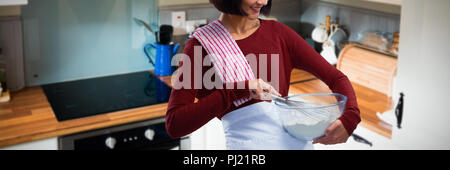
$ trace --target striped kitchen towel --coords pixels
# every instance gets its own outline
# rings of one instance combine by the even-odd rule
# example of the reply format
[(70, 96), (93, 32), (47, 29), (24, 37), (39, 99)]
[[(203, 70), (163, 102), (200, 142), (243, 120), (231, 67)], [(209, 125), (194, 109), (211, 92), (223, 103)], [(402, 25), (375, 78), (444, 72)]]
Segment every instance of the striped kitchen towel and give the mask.
[[(216, 72), (223, 82), (228, 83), (240, 82), (248, 80), (256, 80), (252, 70), (243, 53), (231, 35), (223, 25), (220, 21), (217, 20), (209, 24), (196, 30), (191, 36), (199, 41), (208, 53), (211, 60), (214, 66)], [(251, 98), (244, 98), (233, 102), (235, 106), (238, 106), (250, 101)]]

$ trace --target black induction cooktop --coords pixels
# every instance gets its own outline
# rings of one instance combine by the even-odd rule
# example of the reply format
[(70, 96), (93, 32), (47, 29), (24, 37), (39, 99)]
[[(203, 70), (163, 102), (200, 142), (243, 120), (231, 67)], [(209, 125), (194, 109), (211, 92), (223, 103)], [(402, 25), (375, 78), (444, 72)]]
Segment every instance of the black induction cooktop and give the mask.
[(170, 96), (171, 88), (164, 83), (159, 79), (149, 72), (141, 72), (126, 74), (103, 77), (67, 82), (51, 84), (42, 86), (49, 102), (58, 121), (64, 121), (123, 110), (168, 102)]

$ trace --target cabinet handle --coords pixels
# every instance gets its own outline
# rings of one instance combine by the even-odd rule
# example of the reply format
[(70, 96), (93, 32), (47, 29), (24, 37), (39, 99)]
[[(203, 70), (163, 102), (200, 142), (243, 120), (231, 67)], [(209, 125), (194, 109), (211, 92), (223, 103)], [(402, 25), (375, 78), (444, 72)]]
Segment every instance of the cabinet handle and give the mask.
[(369, 141), (360, 136), (356, 134), (352, 134), (353, 139), (357, 142), (363, 143), (369, 145), (371, 148), (373, 144)]
[(400, 130), (401, 128), (401, 126), (403, 114), (403, 109), (404, 97), (404, 93), (400, 93), (400, 98), (397, 105), (395, 110), (395, 114), (397, 119), (397, 126)]

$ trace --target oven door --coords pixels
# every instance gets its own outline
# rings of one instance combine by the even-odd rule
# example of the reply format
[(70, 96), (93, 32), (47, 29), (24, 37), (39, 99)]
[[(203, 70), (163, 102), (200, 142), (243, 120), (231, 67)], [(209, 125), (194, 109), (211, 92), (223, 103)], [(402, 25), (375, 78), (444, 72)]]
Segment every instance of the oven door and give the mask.
[(97, 130), (59, 137), (58, 141), (60, 150), (164, 150), (183, 149), (181, 150), (189, 149), (189, 138), (187, 137), (180, 139), (171, 139), (165, 129), (165, 118), (160, 118), (151, 120), (123, 125)]

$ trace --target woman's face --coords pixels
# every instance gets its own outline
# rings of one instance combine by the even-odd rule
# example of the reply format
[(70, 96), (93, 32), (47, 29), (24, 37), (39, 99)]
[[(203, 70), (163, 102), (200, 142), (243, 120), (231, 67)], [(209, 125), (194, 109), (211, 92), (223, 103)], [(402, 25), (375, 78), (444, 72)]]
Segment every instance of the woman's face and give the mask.
[(243, 0), (242, 3), (242, 8), (245, 13), (249, 15), (247, 17), (251, 19), (258, 19), (259, 16), (261, 11), (261, 8), (268, 4), (268, 0)]

